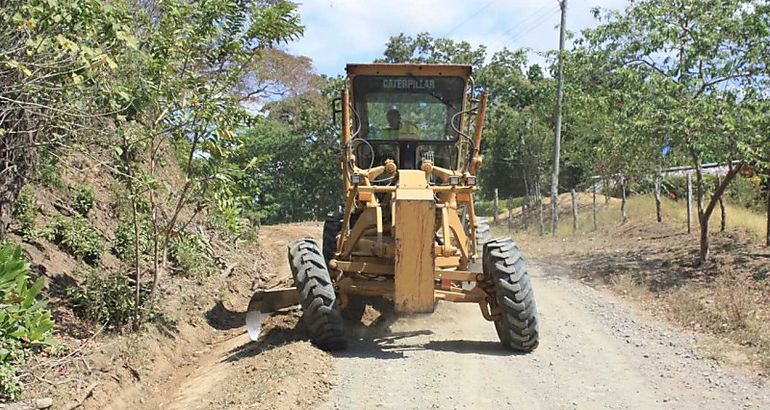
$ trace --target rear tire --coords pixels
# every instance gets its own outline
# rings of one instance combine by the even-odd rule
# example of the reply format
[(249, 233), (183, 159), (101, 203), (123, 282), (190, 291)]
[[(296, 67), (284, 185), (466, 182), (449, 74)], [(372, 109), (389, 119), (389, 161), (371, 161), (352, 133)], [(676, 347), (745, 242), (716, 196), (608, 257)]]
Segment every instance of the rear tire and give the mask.
[(476, 237), (477, 249), (478, 254), (482, 256), (484, 245), (492, 240), (491, 232), (490, 227), (486, 219), (477, 217)]
[(500, 317), (494, 322), (500, 340), (504, 347), (510, 350), (525, 352), (530, 352), (538, 346), (539, 340), (538, 314), (536, 308), (532, 287), (528, 277), (526, 264), (516, 244), (510, 238), (494, 239), (484, 246), (483, 263), (483, 268), (485, 276), (491, 279), (494, 285), (495, 295), (492, 308), (499, 308)]
[(318, 245), (314, 240), (307, 238), (292, 242), (289, 246), (288, 258), (302, 306), (303, 316), (311, 342), (323, 350), (338, 350), (346, 347), (346, 342), (342, 317), (336, 300), (336, 296), (331, 278)]

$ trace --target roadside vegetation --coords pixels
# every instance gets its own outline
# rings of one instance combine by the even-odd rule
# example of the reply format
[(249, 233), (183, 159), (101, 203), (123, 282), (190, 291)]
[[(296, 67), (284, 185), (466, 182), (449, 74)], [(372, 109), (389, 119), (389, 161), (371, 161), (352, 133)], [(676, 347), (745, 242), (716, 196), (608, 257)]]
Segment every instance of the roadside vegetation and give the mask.
[(531, 255), (546, 266), (559, 266), (584, 280), (603, 285), (626, 297), (636, 301), (643, 310), (657, 316), (662, 313), (677, 325), (714, 336), (699, 343), (700, 353), (731, 365), (752, 369), (758, 374), (767, 374), (770, 366), (770, 267), (764, 241), (764, 215), (737, 203), (726, 201), (726, 228), (722, 232), (719, 214), (712, 215), (711, 230), (716, 251), (709, 264), (698, 264), (697, 232), (687, 233), (686, 203), (666, 197), (662, 201), (663, 223), (657, 222), (655, 200), (651, 194), (629, 196), (627, 204), (627, 220), (623, 222), (620, 199), (601, 195), (597, 199), (596, 229), (593, 218), (591, 193), (580, 192), (579, 196), (578, 230), (573, 229), (569, 194), (562, 194), (561, 218), (556, 237), (541, 235), (536, 220), (523, 221), (520, 207), (514, 210), (514, 231), (508, 229), (506, 215), (500, 215), (499, 222), (493, 229), (498, 235), (512, 235), (527, 245)]
[[(265, 286), (257, 246), (259, 225), (321, 219), (337, 206), (341, 195), (339, 129), (331, 122), (330, 105), (344, 85), (344, 79), (315, 74), (310, 58), (286, 53), (284, 45), (305, 34), (294, 2), (252, 0), (168, 1), (100, 0), (0, 0), (0, 241), (0, 298), (0, 402), (18, 400), (26, 387), (67, 396), (61, 385), (36, 378), (29, 361), (39, 359), (36, 369), (83, 372), (68, 360), (56, 361), (47, 356), (53, 339), (82, 350), (97, 337), (157, 331), (167, 335), (202, 309), (206, 297), (194, 292), (211, 285), (210, 294), (234, 293), (227, 281), (249, 281), (253, 287)], [(640, 0), (621, 12), (596, 11), (598, 27), (575, 35), (574, 47), (566, 53), (563, 162), (560, 191), (585, 190), (594, 176), (606, 182), (605, 194), (616, 198), (628, 193), (630, 221), (649, 216), (651, 182), (662, 167), (685, 166), (692, 168), (698, 237), (681, 242), (693, 272), (707, 272), (676, 306), (679, 316), (691, 318), (701, 327), (766, 352), (767, 340), (758, 336), (767, 322), (767, 299), (730, 297), (748, 277), (720, 262), (735, 256), (716, 224), (720, 199), (726, 199), (729, 228), (744, 226), (770, 244), (770, 234), (758, 227), (770, 214), (770, 157), (767, 52), (770, 40), (770, 5), (752, 0), (705, 1)], [(545, 52), (546, 64), (529, 62), (527, 50), (506, 48), (490, 54), (484, 45), (420, 34), (393, 33), (378, 61), (471, 64), (478, 88), (489, 90), (490, 102), (483, 149), (486, 156), (480, 176), (481, 212), (491, 212), (494, 191), (502, 198), (516, 197), (511, 206), (541, 207), (547, 194), (553, 137), (556, 53)], [(682, 180), (668, 179), (664, 191), (678, 200), (664, 200), (665, 226), (682, 231)], [(711, 162), (729, 167), (717, 182), (702, 174), (703, 164)], [(127, 357), (140, 357), (143, 347), (131, 346), (123, 367), (104, 359), (138, 380)], [(563, 217), (557, 236), (572, 235), (571, 222)], [(588, 212), (581, 212), (580, 233), (589, 231)], [(614, 227), (616, 217), (602, 210), (598, 216)], [(768, 280), (760, 275), (749, 282), (758, 289)], [(618, 275), (616, 283), (633, 283)]]

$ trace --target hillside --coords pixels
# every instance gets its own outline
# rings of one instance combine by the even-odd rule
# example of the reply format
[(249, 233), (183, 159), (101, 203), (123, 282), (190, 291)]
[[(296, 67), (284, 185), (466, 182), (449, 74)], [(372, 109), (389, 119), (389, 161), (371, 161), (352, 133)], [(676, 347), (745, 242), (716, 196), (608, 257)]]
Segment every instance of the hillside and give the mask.
[[(149, 320), (138, 324), (140, 331), (132, 332), (134, 318), (132, 290), (135, 272), (130, 255), (121, 254), (121, 224), (126, 224), (125, 203), (127, 194), (124, 181), (117, 179), (108, 159), (74, 155), (60, 158), (53, 173), (26, 186), (22, 198), (32, 204), (32, 223), (23, 230), (18, 221), (12, 225), (7, 239), (22, 246), (24, 256), (31, 264), (33, 278), (43, 278), (42, 298), (48, 301), (54, 321), (52, 345), (33, 357), (20, 368), (20, 380), (25, 390), (24, 397), (51, 398), (56, 408), (65, 408), (67, 403), (76, 403), (90, 396), (83, 404), (85, 408), (137, 406), (162, 391), (163, 382), (197, 357), (212, 344), (228, 341), (230, 350), (249, 344), (243, 328), (243, 313), (254, 290), (274, 286), (286, 278), (285, 263), (282, 258), (287, 238), (286, 233), (262, 233), (261, 242), (270, 244), (266, 250), (253, 239), (237, 239), (213, 227), (211, 212), (205, 210), (195, 215), (188, 209), (181, 210), (179, 219), (191, 221), (176, 238), (194, 238), (200, 245), (186, 248), (170, 247), (167, 267), (160, 270), (157, 296)], [(77, 253), (78, 248), (47, 233), (58, 221), (82, 221), (61, 235), (75, 237), (75, 243), (97, 243), (93, 258), (87, 259)], [(180, 186), (185, 175), (174, 161), (166, 161), (157, 171), (163, 185)], [(140, 280), (146, 284), (153, 282), (152, 267), (143, 256)], [(169, 195), (167, 203), (159, 203), (158, 213), (171, 214), (174, 197)], [(90, 198), (84, 217), (76, 210), (83, 197)], [(88, 299), (75, 303), (73, 293), (87, 291)], [(284, 242), (273, 242), (273, 234)], [(94, 284), (93, 277), (102, 279)], [(240, 364), (248, 367), (249, 360)]]

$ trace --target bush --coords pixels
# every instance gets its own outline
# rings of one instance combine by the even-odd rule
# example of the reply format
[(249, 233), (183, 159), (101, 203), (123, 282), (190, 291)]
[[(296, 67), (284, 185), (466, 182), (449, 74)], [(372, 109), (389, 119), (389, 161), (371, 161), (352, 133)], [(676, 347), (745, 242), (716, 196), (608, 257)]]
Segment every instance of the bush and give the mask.
[[(135, 240), (134, 225), (132, 219), (125, 219), (120, 221), (116, 229), (113, 247), (114, 252), (124, 263), (134, 264), (134, 246)], [(139, 225), (139, 251), (141, 256), (149, 253), (152, 245), (150, 233), (151, 229), (150, 224), (150, 220), (145, 216), (140, 216)]]
[(223, 207), (212, 212), (206, 222), (208, 227), (215, 230), (225, 239), (233, 242), (241, 237), (246, 231), (245, 221), (241, 217), (242, 213), (240, 207)]
[(32, 186), (26, 185), (21, 190), (18, 196), (15, 204), (13, 213), (20, 225), (20, 231), (23, 237), (30, 239), (34, 236), (34, 228), (38, 213), (38, 206)]
[[(475, 214), (481, 216), (492, 216), (494, 208), (494, 200), (477, 200), (474, 204)], [(498, 213), (502, 213), (507, 211), (508, 199), (500, 198), (498, 204)], [(522, 196), (513, 198), (513, 204), (514, 208), (523, 206), (524, 200)]]
[(760, 177), (756, 176), (747, 178), (738, 174), (728, 187), (725, 196), (729, 199), (731, 203), (737, 204), (753, 210), (757, 212), (762, 212), (766, 210), (766, 194), (763, 194), (761, 185), (762, 181)]
[[(83, 319), (100, 324), (107, 323), (112, 329), (120, 329), (132, 321), (136, 314), (135, 290), (131, 285), (127, 277), (122, 275), (104, 275), (90, 272), (82, 285), (69, 287), (66, 292), (69, 303), (77, 315)], [(147, 290), (142, 288), (142, 296), (146, 296)]]
[(64, 184), (61, 179), (58, 161), (56, 157), (46, 150), (42, 150), (38, 160), (35, 179), (41, 186), (56, 188), (63, 188)]
[(170, 251), (169, 255), (171, 259), (183, 273), (184, 276), (191, 277), (204, 277), (213, 273), (216, 269), (204, 254), (205, 252), (205, 243), (203, 239), (200, 235), (192, 234), (183, 234), (173, 240), (170, 246)]
[(100, 259), (104, 249), (104, 244), (101, 235), (81, 215), (68, 219), (57, 217), (52, 222), (42, 233), (45, 238), (55, 243), (66, 252), (72, 255), (78, 259), (93, 265)]
[(0, 362), (0, 402), (11, 401), (16, 401), (21, 397), (22, 391), (22, 386), (16, 375), (15, 366), (9, 363)]
[(86, 185), (79, 185), (75, 190), (73, 208), (81, 215), (86, 217), (89, 212), (93, 208), (94, 199), (94, 195), (92, 190)]
[(40, 279), (29, 285), (29, 264), (21, 257), (21, 249), (17, 246), (5, 242), (0, 244), (0, 304), (2, 308), (0, 312), (0, 401), (19, 399), (21, 387), (15, 375), (15, 367), (24, 363), (26, 359), (35, 349), (48, 344), (53, 324), (50, 310), (47, 309), (46, 302), (38, 299), (39, 294), (44, 282)]

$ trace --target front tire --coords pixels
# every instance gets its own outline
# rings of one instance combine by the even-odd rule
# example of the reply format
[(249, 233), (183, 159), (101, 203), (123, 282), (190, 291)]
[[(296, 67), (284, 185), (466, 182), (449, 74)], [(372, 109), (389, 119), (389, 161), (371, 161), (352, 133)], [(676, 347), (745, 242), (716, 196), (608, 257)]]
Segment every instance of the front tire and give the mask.
[(290, 265), (302, 306), (303, 316), (311, 342), (323, 350), (338, 350), (346, 347), (346, 342), (342, 317), (336, 300), (336, 296), (331, 278), (321, 251), (314, 240), (306, 238), (292, 242), (289, 246), (288, 256)]
[(341, 213), (336, 211), (328, 214), (323, 225), (323, 255), (328, 267), (328, 261), (333, 258), (337, 250), (337, 237), (341, 230), (343, 221)]
[(491, 279), (494, 285), (495, 295), (491, 308), (499, 310), (499, 316), (495, 321), (495, 326), (502, 345), (509, 350), (525, 352), (530, 352), (538, 346), (539, 340), (538, 314), (535, 304), (534, 293), (527, 272), (526, 264), (516, 244), (509, 238), (491, 240), (484, 246), (483, 263), (483, 268), (485, 276)]

